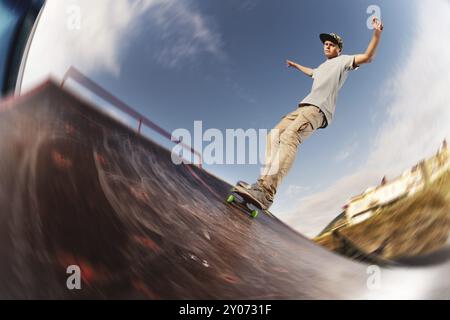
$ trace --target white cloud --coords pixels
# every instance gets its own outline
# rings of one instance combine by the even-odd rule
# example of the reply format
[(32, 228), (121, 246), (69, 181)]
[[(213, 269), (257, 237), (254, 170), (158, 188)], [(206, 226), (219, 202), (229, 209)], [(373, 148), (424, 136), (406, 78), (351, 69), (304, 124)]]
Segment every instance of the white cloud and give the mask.
[[(51, 75), (60, 79), (69, 66), (74, 65), (87, 75), (97, 72), (106, 72), (119, 77), (121, 70), (120, 54), (130, 43), (139, 32), (138, 27), (145, 29), (151, 22), (159, 28), (158, 32), (167, 42), (154, 53), (160, 62), (172, 66), (194, 56), (199, 53), (205, 52), (221, 57), (221, 36), (210, 30), (211, 23), (184, 2), (169, 0), (64, 0), (48, 0), (40, 22), (31, 48), (24, 79), (24, 88), (34, 85)], [(75, 5), (80, 8), (81, 26), (79, 30), (69, 30), (68, 23), (74, 16), (66, 10)]]
[[(73, 64), (80, 69), (87, 73), (99, 71), (107, 71), (115, 75), (119, 75), (120, 69), (118, 53), (120, 44), (125, 35), (126, 27), (138, 14), (136, 6), (132, 6), (126, 1), (116, 1), (112, 2), (107, 0), (87, 1), (88, 0), (71, 1), (49, 0), (46, 5), (45, 10), (39, 23), (30, 53), (25, 77), (26, 85), (40, 81), (50, 74), (59, 77)], [(80, 7), (80, 29), (69, 29), (68, 23), (74, 17), (66, 11), (73, 5)]]
[(213, 55), (220, 59), (225, 57), (221, 50), (223, 45), (220, 35), (212, 31), (212, 25), (203, 17), (198, 13), (187, 7), (183, 2), (177, 1), (161, 1), (152, 14), (154, 18), (153, 22), (160, 31), (161, 46), (154, 56), (161, 64), (171, 67), (175, 67), (182, 61), (196, 56), (201, 53), (208, 53)]
[(311, 236), (316, 234), (341, 211), (341, 207), (349, 197), (361, 193), (369, 186), (376, 185), (385, 174), (393, 177), (399, 175), (406, 169), (423, 159), (435, 153), (445, 137), (450, 137), (450, 92), (449, 87), (450, 77), (450, 43), (443, 40), (442, 30), (450, 30), (450, 4), (447, 0), (434, 1), (433, 7), (420, 2), (417, 12), (417, 28), (411, 50), (402, 59), (386, 88), (392, 96), (387, 108), (385, 121), (375, 138), (366, 164), (355, 173), (338, 181), (323, 191), (299, 200), (298, 207), (280, 214), (281, 218), (301, 232)]
[(340, 162), (341, 162), (348, 159), (357, 149), (358, 147), (358, 142), (355, 140), (351, 142), (338, 153), (335, 157), (335, 161)]
[(380, 167), (389, 168), (390, 174), (396, 173), (412, 165), (422, 158), (427, 157), (436, 151), (444, 137), (450, 136), (450, 93), (449, 89), (450, 75), (450, 60), (444, 57), (450, 57), (450, 44), (442, 39), (442, 30), (450, 30), (450, 1), (436, 1), (432, 7), (420, 2), (418, 10), (418, 26), (412, 49), (404, 65), (392, 78), (391, 90), (394, 94), (392, 102), (388, 107), (387, 121), (377, 135), (374, 150), (370, 155), (368, 163), (369, 167)]
[(289, 185), (286, 191), (286, 196), (290, 198), (298, 198), (302, 193), (311, 189), (311, 187), (296, 185)]

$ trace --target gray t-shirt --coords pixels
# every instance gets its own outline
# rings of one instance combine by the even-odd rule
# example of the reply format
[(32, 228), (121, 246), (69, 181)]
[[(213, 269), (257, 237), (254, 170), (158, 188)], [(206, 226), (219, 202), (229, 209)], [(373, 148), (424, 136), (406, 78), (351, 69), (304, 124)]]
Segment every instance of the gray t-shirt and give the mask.
[(301, 101), (299, 105), (313, 105), (319, 107), (325, 115), (327, 124), (326, 122), (322, 127), (323, 129), (332, 122), (335, 110), (338, 93), (348, 76), (350, 70), (354, 70), (354, 62), (355, 56), (347, 55), (342, 55), (326, 61), (317, 68), (313, 70), (312, 78), (314, 79), (311, 91), (307, 97)]

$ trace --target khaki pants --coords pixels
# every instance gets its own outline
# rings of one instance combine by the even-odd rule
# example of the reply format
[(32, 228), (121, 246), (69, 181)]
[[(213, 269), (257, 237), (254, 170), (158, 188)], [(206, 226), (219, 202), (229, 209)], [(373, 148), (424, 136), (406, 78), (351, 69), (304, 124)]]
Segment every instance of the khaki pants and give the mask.
[(281, 121), (271, 130), (267, 137), (266, 150), (266, 155), (265, 168), (258, 181), (266, 193), (266, 196), (272, 200), (282, 180), (291, 168), (296, 156), (298, 146), (304, 141), (316, 130), (322, 126), (325, 117), (318, 107), (309, 105), (299, 107), (294, 111), (283, 117)]

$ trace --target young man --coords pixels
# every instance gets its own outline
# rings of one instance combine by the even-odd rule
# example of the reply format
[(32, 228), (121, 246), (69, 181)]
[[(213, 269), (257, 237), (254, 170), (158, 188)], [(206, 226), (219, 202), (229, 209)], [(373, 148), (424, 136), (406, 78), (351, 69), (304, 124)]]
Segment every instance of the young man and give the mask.
[(288, 60), (286, 61), (287, 65), (300, 71), (314, 79), (311, 92), (299, 104), (297, 109), (285, 116), (281, 120), (269, 134), (267, 140), (265, 169), (255, 184), (240, 183), (235, 187), (239, 192), (244, 193), (255, 199), (262, 205), (263, 209), (267, 209), (272, 205), (277, 189), (293, 164), (298, 146), (317, 129), (327, 127), (333, 120), (338, 93), (345, 81), (350, 71), (356, 69), (361, 65), (372, 61), (383, 30), (383, 24), (375, 17), (372, 22), (374, 30), (372, 38), (365, 53), (353, 55), (342, 55), (343, 45), (343, 39), (335, 34), (320, 34), (320, 38), (324, 46), (324, 54), (327, 60), (316, 69), (309, 68)]

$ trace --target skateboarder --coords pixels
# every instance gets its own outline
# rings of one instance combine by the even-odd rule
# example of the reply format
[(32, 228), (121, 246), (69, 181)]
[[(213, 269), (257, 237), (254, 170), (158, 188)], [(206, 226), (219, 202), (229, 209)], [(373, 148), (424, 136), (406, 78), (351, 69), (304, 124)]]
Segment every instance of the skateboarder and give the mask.
[(372, 23), (374, 30), (372, 38), (365, 52), (361, 54), (351, 55), (342, 55), (343, 43), (342, 38), (335, 34), (320, 34), (326, 61), (314, 70), (289, 60), (286, 61), (288, 67), (294, 68), (313, 78), (312, 90), (307, 97), (302, 100), (294, 111), (288, 114), (272, 129), (267, 138), (265, 167), (257, 182), (251, 185), (241, 182), (236, 186), (236, 190), (256, 200), (266, 210), (272, 205), (277, 189), (293, 164), (298, 146), (310, 136), (315, 130), (325, 128), (332, 122), (335, 111), (336, 101), (339, 91), (343, 85), (350, 71), (357, 69), (361, 64), (371, 63), (380, 40), (384, 25), (378, 19), (374, 18)]

